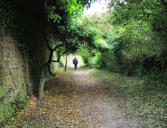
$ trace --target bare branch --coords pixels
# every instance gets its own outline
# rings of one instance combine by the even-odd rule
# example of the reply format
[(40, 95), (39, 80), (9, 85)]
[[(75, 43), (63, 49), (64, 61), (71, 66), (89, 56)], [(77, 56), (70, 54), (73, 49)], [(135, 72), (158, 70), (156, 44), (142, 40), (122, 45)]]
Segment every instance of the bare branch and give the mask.
[(57, 60), (50, 60), (53, 62), (60, 62)]
[(60, 58), (67, 53), (67, 50), (65, 51), (60, 55), (58, 56), (57, 60), (51, 60), (51, 62), (60, 62)]
[(51, 62), (48, 66), (48, 71), (51, 76), (54, 76), (56, 74), (53, 74), (50, 68), (51, 64)]

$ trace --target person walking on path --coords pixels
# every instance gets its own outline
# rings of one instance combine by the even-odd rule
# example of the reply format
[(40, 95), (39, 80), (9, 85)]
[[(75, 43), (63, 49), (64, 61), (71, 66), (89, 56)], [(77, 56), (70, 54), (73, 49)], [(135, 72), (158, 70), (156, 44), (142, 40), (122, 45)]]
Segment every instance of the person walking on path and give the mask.
[(78, 61), (76, 57), (73, 59), (73, 62), (75, 70), (77, 70)]

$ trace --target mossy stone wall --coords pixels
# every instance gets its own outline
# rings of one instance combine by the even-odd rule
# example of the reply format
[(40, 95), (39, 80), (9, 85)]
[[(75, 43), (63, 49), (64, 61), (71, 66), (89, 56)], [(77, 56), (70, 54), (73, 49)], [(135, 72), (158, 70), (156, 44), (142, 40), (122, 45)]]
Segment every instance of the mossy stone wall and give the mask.
[(28, 63), (27, 59), (19, 50), (17, 46), (17, 42), (8, 34), (1, 28), (0, 29), (0, 122), (1, 122), (6, 118), (11, 116), (15, 111), (15, 109), (19, 106), (16, 106), (20, 103), (24, 103), (26, 102), (27, 92), (27, 88), (31, 89), (31, 83), (29, 78)]

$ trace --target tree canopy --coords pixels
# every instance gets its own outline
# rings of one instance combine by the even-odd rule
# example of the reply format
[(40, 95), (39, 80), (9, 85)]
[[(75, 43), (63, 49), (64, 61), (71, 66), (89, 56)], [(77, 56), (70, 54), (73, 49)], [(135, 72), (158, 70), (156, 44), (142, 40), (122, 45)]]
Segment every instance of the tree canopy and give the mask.
[[(167, 0), (154, 0), (150, 1), (144, 0), (113, 0), (109, 2), (109, 11), (106, 13), (101, 15), (83, 16), (85, 6), (88, 7), (96, 0), (60, 0), (56, 1), (52, 0), (39, 0), (35, 1), (31, 0), (27, 1), (15, 0), (4, 0), (0, 2), (1, 7), (0, 12), (0, 17), (1, 19), (0, 24), (17, 38), (19, 47), (27, 47), (27, 50), (32, 48), (33, 44), (30, 44), (31, 40), (43, 39), (43, 44), (45, 42), (50, 52), (49, 58), (45, 66), (49, 67), (52, 62), (60, 62), (60, 57), (67, 53), (67, 54), (76, 53), (80, 54), (88, 65), (93, 67), (104, 68), (111, 71), (121, 72), (128, 75), (141, 74), (147, 74), (151, 72), (161, 72), (160, 77), (163, 75), (165, 77), (166, 70), (162, 74), (162, 69), (166, 69), (167, 62), (166, 56), (167, 24)], [(57, 52), (57, 60), (53, 60), (53, 53)], [(29, 52), (30, 56), (33, 56), (33, 53)]]

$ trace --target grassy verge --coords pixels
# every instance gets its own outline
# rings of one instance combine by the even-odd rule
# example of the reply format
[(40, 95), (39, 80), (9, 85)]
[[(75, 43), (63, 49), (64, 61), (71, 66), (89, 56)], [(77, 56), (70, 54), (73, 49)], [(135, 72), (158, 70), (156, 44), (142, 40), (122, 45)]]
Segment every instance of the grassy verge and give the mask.
[(69, 69), (66, 70), (68, 71), (64, 71), (64, 67), (59, 68), (61, 67), (57, 68), (54, 70), (55, 74), (58, 73), (62, 73), (67, 75), (71, 75), (72, 73), (73, 72)]
[(92, 76), (99, 77), (103, 83), (107, 83), (108, 86), (116, 86), (120, 91), (120, 92), (124, 94), (124, 95), (128, 100), (134, 107), (138, 113), (138, 117), (144, 120), (147, 125), (146, 127), (153, 128), (166, 128), (167, 126), (167, 85), (161, 83), (156, 81), (152, 81), (144, 80), (139, 78), (131, 77), (124, 76), (116, 73), (110, 73), (106, 71), (98, 70), (91, 70), (91, 74)]

